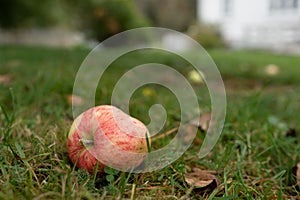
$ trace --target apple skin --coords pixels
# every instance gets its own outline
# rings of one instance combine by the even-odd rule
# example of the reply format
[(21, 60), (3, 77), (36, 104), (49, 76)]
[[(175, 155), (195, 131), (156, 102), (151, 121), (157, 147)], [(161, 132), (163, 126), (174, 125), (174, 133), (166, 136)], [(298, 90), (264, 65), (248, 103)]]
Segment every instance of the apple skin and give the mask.
[(108, 166), (123, 171), (129, 171), (139, 166), (143, 161), (148, 151), (146, 137), (150, 138), (148, 129), (142, 122), (128, 115), (116, 107), (109, 105), (100, 105), (92, 108), (84, 112), (75, 119), (69, 132), (67, 144), (68, 152), (71, 161), (78, 167), (86, 170), (92, 174), (97, 166), (99, 172), (103, 172), (104, 167)]

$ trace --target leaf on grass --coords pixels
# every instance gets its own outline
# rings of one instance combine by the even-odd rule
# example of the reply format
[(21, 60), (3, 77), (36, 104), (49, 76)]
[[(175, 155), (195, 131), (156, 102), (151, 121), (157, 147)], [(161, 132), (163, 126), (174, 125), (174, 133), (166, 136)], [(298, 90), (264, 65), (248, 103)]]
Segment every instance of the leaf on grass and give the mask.
[(7, 74), (4, 75), (0, 75), (0, 84), (4, 84), (7, 85), (11, 83), (13, 79), (11, 78), (13, 77)]
[(274, 76), (278, 74), (279, 73), (280, 73), (279, 67), (277, 65), (273, 64), (268, 64), (270, 65), (265, 66), (265, 73), (270, 76)]
[(156, 95), (154, 90), (151, 88), (148, 87), (144, 89), (143, 90), (142, 92), (143, 96), (148, 97), (152, 97)]
[(25, 159), (25, 154), (20, 145), (18, 144), (20, 143), (15, 142), (15, 146), (18, 152), (21, 159)]
[(72, 105), (72, 104), (76, 106), (79, 106), (84, 104), (84, 99), (82, 97), (72, 94), (73, 95), (69, 95), (68, 94), (67, 99), (68, 104)]
[(189, 144), (193, 141), (194, 141), (199, 137), (195, 137), (195, 135), (197, 132), (197, 127), (194, 126), (190, 124), (186, 124), (188, 125), (184, 125), (184, 127), (182, 131), (183, 132), (177, 132), (180, 133), (175, 136), (178, 137), (179, 141), (180, 141), (180, 145), (185, 145)]
[(198, 168), (193, 168), (193, 172), (185, 174), (185, 180), (187, 183), (187, 184), (191, 186), (200, 188), (209, 187), (212, 189), (215, 189), (220, 183), (220, 182), (216, 175), (217, 173), (217, 172), (209, 170), (202, 170)]
[(300, 162), (298, 162), (297, 166), (293, 167), (292, 171), (294, 175), (295, 175), (297, 180), (296, 183), (298, 186), (299, 188), (300, 186)]
[(188, 75), (188, 79), (193, 83), (196, 84), (200, 84), (204, 82), (203, 78), (204, 76), (202, 72), (197, 70), (198, 71), (194, 70), (190, 70), (192, 71), (189, 71)]
[(211, 118), (211, 116), (212, 116), (210, 112), (206, 113), (205, 113), (200, 116), (200, 119), (198, 119), (198, 118), (191, 121), (190, 120), (190, 124), (195, 126), (199, 128), (203, 131), (206, 131), (208, 129)]

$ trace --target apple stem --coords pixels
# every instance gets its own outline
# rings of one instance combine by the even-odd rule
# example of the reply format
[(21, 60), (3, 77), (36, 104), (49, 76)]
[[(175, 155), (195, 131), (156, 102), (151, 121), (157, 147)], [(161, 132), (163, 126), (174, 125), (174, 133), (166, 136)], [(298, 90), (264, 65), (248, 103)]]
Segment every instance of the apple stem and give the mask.
[(150, 143), (148, 136), (148, 132), (145, 133), (146, 137), (146, 140), (148, 152), (149, 154), (151, 152), (151, 148)]

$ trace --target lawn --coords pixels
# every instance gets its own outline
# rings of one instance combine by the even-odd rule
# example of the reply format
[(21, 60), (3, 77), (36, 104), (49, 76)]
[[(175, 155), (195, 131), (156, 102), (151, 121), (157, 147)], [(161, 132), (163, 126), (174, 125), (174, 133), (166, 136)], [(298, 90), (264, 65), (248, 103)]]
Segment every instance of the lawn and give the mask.
[[(197, 153), (205, 133), (199, 130), (195, 141), (182, 157), (164, 169), (152, 173), (134, 174), (106, 170), (108, 174), (90, 174), (74, 167), (68, 157), (66, 143), (69, 129), (73, 121), (72, 110), (68, 98), (72, 91), (77, 70), (89, 51), (83, 48), (65, 49), (34, 47), (0, 46), (0, 75), (6, 76), (6, 81), (0, 82), (0, 133), (1, 140), (0, 149), (0, 199), (112, 199), (116, 198), (157, 199), (211, 199), (215, 197), (222, 199), (252, 199), (297, 198), (300, 194), (292, 169), (300, 160), (300, 113), (300, 57), (274, 54), (262, 51), (235, 51), (223, 49), (211, 49), (209, 53), (219, 68), (225, 84), (227, 95), (227, 112), (225, 125), (221, 136), (214, 148), (205, 158), (199, 159)], [(154, 62), (163, 63), (173, 67), (185, 75), (191, 67), (183, 60), (173, 58), (169, 55), (159, 55), (155, 52), (146, 53), (142, 52), (118, 59), (109, 69), (97, 89), (96, 100), (97, 104), (109, 104), (113, 83), (132, 66), (146, 62)], [(149, 122), (148, 109), (154, 103), (162, 103), (168, 112), (168, 119), (162, 131), (167, 131), (177, 126), (179, 120), (180, 110), (174, 96), (167, 89), (152, 85), (148, 85), (137, 90), (132, 97), (130, 104), (131, 114), (145, 123)], [(194, 167), (215, 171), (220, 182), (217, 187), (193, 188), (185, 181), (185, 174)], [(201, 108), (205, 113), (210, 111), (210, 101), (205, 86), (195, 84)], [(172, 136), (170, 135), (164, 139), (153, 141), (152, 148), (158, 149), (168, 143)], [(269, 64), (277, 65), (277, 73), (265, 72)], [(296, 134), (286, 134), (291, 129), (296, 129)], [(145, 88), (152, 93), (144, 93)]]

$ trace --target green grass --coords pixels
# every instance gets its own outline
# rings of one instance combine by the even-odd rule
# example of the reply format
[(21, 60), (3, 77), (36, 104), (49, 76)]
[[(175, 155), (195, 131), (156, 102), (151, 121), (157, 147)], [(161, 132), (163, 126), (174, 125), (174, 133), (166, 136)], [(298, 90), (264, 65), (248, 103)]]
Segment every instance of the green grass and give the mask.
[[(211, 153), (203, 159), (196, 157), (200, 146), (193, 144), (183, 156), (171, 165), (159, 171), (142, 174), (124, 173), (106, 169), (106, 175), (98, 176), (89, 174), (82, 170), (74, 168), (67, 155), (66, 138), (73, 119), (71, 107), (67, 101), (67, 96), (71, 94), (76, 73), (82, 61), (89, 52), (84, 49), (58, 49), (34, 47), (1, 46), (0, 51), (0, 74), (9, 74), (14, 80), (8, 85), (0, 84), (0, 141), (0, 199), (99, 199), (130, 198), (135, 187), (135, 198), (140, 199), (178, 199), (183, 196), (196, 199), (217, 197), (221, 199), (266, 199), (299, 196), (299, 192), (294, 185), (295, 178), (290, 170), (300, 159), (300, 125), (300, 57), (272, 54), (267, 52), (251, 51), (210, 50), (209, 52), (218, 66), (226, 84), (228, 106), (225, 127), (221, 137)], [(168, 119), (163, 131), (176, 127), (180, 118), (180, 111), (175, 96), (165, 89), (154, 85), (148, 85), (134, 92), (130, 106), (131, 114), (146, 123), (149, 122), (148, 109), (154, 103), (162, 103), (168, 111)], [(109, 104), (113, 84), (129, 67), (146, 62), (160, 62), (173, 67), (186, 74), (190, 67), (185, 61), (173, 58), (169, 55), (157, 55), (154, 51), (149, 54), (138, 54), (117, 60), (106, 73), (97, 91), (96, 100), (97, 104)], [(184, 180), (184, 174), (193, 167), (217, 171), (221, 183), (214, 191), (192, 190)], [(210, 102), (205, 87), (195, 85), (201, 107), (205, 111), (209, 111)], [(267, 64), (277, 64), (280, 71), (276, 76), (268, 76), (264, 71)], [(151, 148), (157, 149), (163, 146), (169, 141), (170, 137), (153, 143)], [(290, 128), (298, 129), (298, 137), (286, 137), (285, 133)], [(151, 88), (154, 95), (148, 96), (143, 95), (144, 88)], [(199, 132), (197, 136), (201, 140), (205, 134)]]

